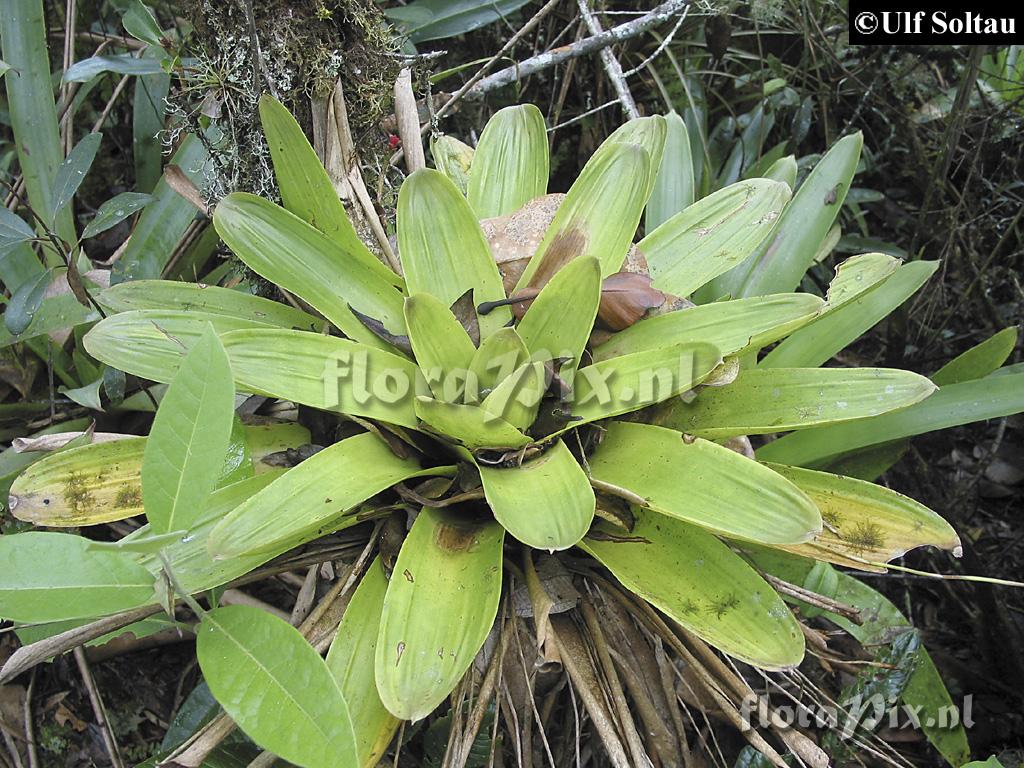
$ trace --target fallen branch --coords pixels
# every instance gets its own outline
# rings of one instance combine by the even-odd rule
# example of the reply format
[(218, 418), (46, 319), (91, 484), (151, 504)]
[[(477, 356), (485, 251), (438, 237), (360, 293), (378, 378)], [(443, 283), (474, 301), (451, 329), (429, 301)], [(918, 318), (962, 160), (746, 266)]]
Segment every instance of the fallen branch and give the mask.
[[(625, 113), (629, 119), (634, 119), (640, 116), (634, 99), (630, 91), (620, 64), (608, 46), (600, 50), (600, 57), (607, 76), (611, 82)], [(600, 23), (589, 7), (588, 0), (578, 0), (578, 6), (584, 22), (592, 35), (597, 36), (604, 32)]]
[(665, 22), (688, 6), (693, 0), (669, 0), (643, 16), (581, 40), (537, 55), (515, 65), (508, 67), (480, 80), (476, 85), (465, 93), (464, 98), (471, 100), (479, 99), (488, 93), (568, 60), (599, 51), (637, 36)]

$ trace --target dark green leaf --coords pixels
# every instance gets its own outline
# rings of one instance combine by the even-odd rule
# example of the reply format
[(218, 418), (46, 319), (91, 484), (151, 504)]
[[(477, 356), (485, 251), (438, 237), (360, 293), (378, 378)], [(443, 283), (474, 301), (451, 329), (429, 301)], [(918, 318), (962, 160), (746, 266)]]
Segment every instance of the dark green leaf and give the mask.
[(82, 239), (86, 239), (106, 231), (143, 208), (155, 199), (152, 195), (132, 192), (124, 192), (101, 204), (93, 220), (87, 225), (82, 234)]

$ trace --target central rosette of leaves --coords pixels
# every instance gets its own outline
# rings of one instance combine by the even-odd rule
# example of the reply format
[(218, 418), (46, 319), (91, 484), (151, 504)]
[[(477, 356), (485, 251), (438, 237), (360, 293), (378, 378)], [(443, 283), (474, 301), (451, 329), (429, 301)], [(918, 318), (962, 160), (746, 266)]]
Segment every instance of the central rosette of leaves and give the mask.
[[(884, 369), (775, 369), (756, 366), (758, 351), (820, 317), (830, 306), (816, 295), (719, 290), (717, 280), (743, 285), (745, 266), (773, 230), (791, 194), (788, 183), (755, 177), (722, 188), (663, 220), (648, 218), (646, 237), (632, 244), (661, 168), (669, 121), (659, 116), (627, 122), (598, 149), (562, 200), (547, 195), (548, 147), (542, 114), (532, 106), (503, 109), (486, 125), (467, 173), (423, 169), (404, 180), (397, 208), (398, 255), (385, 264), (361, 242), (323, 167), (291, 115), (267, 97), (261, 111), (283, 203), (235, 193), (218, 204), (213, 221), (225, 244), (252, 270), (311, 306), (319, 315), (229, 290), (140, 281), (115, 287), (101, 298), (113, 313), (88, 332), (84, 345), (94, 357), (118, 369), (187, 392), (206, 370), (232, 377), (234, 389), (344, 415), (367, 429), (327, 447), (269, 481), (257, 478), (218, 489), (202, 512), (190, 510), (189, 534), (140, 567), (171, 570), (179, 590), (192, 594), (229, 582), (290, 549), (368, 519), (390, 516), (412, 478), (433, 478), (387, 579), (378, 558), (357, 588), (330, 656), (346, 667), (343, 688), (361, 755), (379, 755), (401, 718), (418, 719), (432, 711), (457, 686), (494, 625), (510, 539), (549, 552), (578, 546), (629, 588), (688, 630), (737, 658), (769, 669), (797, 664), (804, 653), (803, 633), (783, 600), (748, 562), (757, 545), (830, 562), (874, 566), (920, 544), (956, 545), (953, 530), (933, 512), (883, 488), (826, 473), (754, 461), (714, 441), (871, 416), (915, 403), (935, 390), (923, 376)], [(864, 276), (891, 265), (883, 254), (865, 254), (834, 282), (828, 301), (849, 300)], [(855, 545), (840, 532), (884, 523), (888, 535)], [(861, 139), (850, 136), (838, 143), (853, 173)], [(219, 622), (214, 611), (209, 637), (226, 637), (245, 628)], [(145, 504), (153, 534), (177, 533)], [(282, 757), (304, 754), (302, 740), (273, 746)], [(25, 511), (34, 495), (16, 486)], [(832, 516), (827, 532), (819, 508)], [(374, 657), (372, 682), (364, 660)]]

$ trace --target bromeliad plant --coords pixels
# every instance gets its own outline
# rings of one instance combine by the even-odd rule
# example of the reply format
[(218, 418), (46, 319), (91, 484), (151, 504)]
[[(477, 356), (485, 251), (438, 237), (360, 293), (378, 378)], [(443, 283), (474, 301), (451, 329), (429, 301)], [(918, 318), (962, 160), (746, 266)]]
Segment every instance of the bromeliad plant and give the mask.
[[(257, 609), (234, 606), (199, 612), (198, 658), (214, 696), (256, 743), (299, 765), (375, 765), (401, 721), (427, 717), (458, 686), (492, 630), (509, 572), (532, 571), (530, 549), (554, 552), (575, 548), (686, 631), (735, 658), (770, 671), (797, 665), (804, 655), (804, 633), (786, 603), (759, 571), (773, 557), (875, 570), (917, 545), (958, 548), (957, 535), (939, 515), (904, 496), (864, 481), (800, 467), (754, 460), (746, 436), (861, 422), (913, 406), (937, 389), (923, 376), (898, 370), (818, 368), (834, 343), (869, 319), (847, 311), (900, 270), (897, 259), (869, 253), (841, 264), (826, 299), (791, 292), (809, 263), (800, 264), (793, 238), (820, 241), (827, 230), (803, 232), (792, 206), (838, 208), (857, 162), (860, 136), (842, 139), (792, 199), (787, 183), (757, 177), (734, 183), (676, 213), (632, 245), (646, 203), (673, 182), (660, 174), (668, 124), (661, 116), (629, 121), (598, 149), (566, 196), (547, 196), (547, 142), (541, 113), (532, 106), (503, 109), (488, 124), (476, 149), (434, 147), (441, 170), (417, 170), (402, 184), (396, 213), (400, 274), (361, 243), (324, 170), (291, 115), (269, 97), (260, 106), (284, 205), (237, 192), (219, 203), (213, 221), (226, 245), (255, 272), (297, 297), (321, 315), (221, 288), (152, 281), (117, 285), (99, 297), (110, 314), (84, 337), (89, 353), (110, 366), (169, 386), (148, 440), (82, 446), (55, 454), (31, 467), (11, 488), (14, 514), (42, 525), (83, 525), (145, 513), (149, 524), (116, 544), (98, 545), (68, 534), (32, 532), (0, 540), (7, 569), (0, 590), (0, 615), (19, 622), (79, 620), (201, 593), (240, 578), (291, 549), (360, 523), (410, 511), (413, 521), (395, 559), (375, 559), (357, 587), (324, 663), (297, 630)], [(364, 428), (283, 471), (235, 474), (220, 466), (231, 443), (234, 392), (279, 399), (340, 415)], [(735, 291), (698, 307), (683, 299), (725, 275)], [(828, 338), (759, 350), (838, 318), (847, 318)], [(33, 564), (61, 557), (69, 566), (43, 573)]]

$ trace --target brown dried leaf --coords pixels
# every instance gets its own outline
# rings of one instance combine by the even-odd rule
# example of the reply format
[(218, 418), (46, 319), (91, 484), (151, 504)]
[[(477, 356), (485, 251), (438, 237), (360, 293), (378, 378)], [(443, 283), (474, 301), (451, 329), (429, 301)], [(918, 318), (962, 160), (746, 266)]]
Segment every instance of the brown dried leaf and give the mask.
[(647, 275), (634, 272), (618, 272), (605, 279), (602, 284), (601, 298), (598, 313), (598, 321), (607, 329), (613, 331), (624, 330), (643, 318), (650, 310), (662, 306), (666, 300), (666, 295), (651, 286), (651, 279)]
[(469, 289), (451, 305), (451, 311), (466, 331), (474, 345), (478, 347), (481, 341), (479, 319), (473, 299), (473, 290)]
[(206, 201), (195, 183), (175, 164), (167, 164), (164, 173), (164, 178), (170, 188), (185, 199), (206, 216), (210, 216)]

